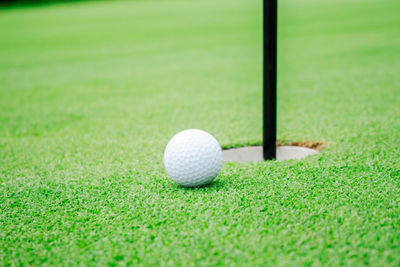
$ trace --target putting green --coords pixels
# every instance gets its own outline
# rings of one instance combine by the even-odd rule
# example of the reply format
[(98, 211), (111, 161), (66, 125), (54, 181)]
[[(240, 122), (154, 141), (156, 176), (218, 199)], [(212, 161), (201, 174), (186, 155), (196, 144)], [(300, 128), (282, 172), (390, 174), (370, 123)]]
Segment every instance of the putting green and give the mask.
[(397, 266), (400, 262), (400, 78), (400, 2), (396, 0), (306, 1), (291, 0), (279, 2), (279, 18), (278, 139), (287, 141), (306, 140), (326, 141), (330, 146), (321, 153), (298, 161), (225, 164), (216, 181), (208, 187), (187, 190), (178, 186), (166, 176), (161, 162), (163, 150), (168, 140), (178, 131), (188, 128), (201, 128), (213, 134), (225, 148), (261, 144), (262, 2), (253, 0), (207, 1), (139, 1), (87, 2), (0, 10), (0, 265), (41, 264), (88, 265), (125, 264), (185, 266), (202, 265), (368, 265)]

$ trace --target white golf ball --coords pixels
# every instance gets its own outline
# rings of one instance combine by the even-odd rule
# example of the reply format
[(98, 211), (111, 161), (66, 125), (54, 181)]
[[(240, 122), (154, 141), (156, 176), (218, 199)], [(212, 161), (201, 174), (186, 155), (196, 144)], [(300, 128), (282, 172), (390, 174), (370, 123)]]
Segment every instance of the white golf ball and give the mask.
[(167, 144), (164, 154), (163, 161), (167, 174), (177, 183), (186, 187), (192, 187), (201, 186), (209, 183), (219, 174), (222, 164), (222, 152), (221, 147), (217, 140), (211, 135), (204, 131), (196, 129), (189, 129), (178, 133)]

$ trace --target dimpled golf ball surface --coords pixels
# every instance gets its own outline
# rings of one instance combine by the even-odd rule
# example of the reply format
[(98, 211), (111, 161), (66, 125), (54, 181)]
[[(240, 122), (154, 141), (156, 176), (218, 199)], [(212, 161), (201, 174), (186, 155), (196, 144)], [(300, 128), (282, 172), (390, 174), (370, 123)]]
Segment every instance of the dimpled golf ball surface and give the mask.
[(221, 147), (215, 138), (211, 135), (204, 131), (195, 129), (189, 129), (178, 133), (169, 141), (166, 147), (163, 160), (167, 174), (177, 183), (186, 187), (193, 187), (205, 185), (211, 182), (218, 174), (222, 165), (222, 154)]

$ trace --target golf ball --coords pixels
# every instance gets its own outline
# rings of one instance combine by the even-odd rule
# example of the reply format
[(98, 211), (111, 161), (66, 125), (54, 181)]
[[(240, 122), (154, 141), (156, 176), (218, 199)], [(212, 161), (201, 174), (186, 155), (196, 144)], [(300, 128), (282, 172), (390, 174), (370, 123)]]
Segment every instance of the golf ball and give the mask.
[(201, 186), (209, 183), (219, 174), (222, 164), (222, 154), (221, 147), (217, 140), (211, 135), (204, 131), (196, 129), (189, 129), (180, 132), (173, 137), (167, 144), (164, 154), (163, 161), (167, 174), (177, 183), (186, 187), (192, 187)]

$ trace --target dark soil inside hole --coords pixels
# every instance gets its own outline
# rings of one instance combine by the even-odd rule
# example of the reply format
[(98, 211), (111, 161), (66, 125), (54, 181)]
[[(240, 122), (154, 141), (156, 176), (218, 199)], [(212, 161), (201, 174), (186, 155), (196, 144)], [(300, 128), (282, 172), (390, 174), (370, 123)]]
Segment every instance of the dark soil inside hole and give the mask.
[(286, 145), (291, 146), (296, 146), (308, 148), (313, 149), (319, 151), (321, 151), (328, 146), (328, 143), (323, 141), (313, 141), (309, 140), (293, 141), (284, 141), (280, 140), (278, 141), (277, 142), (277, 147)]

